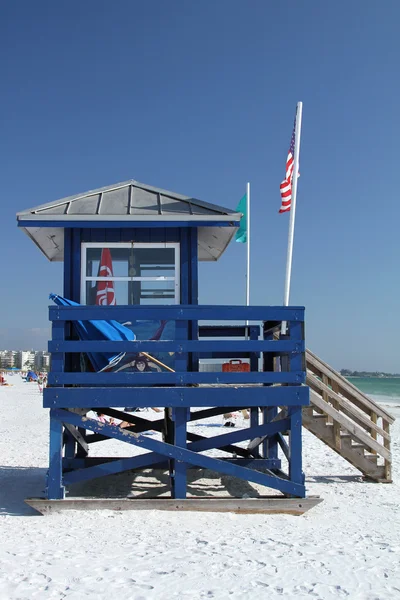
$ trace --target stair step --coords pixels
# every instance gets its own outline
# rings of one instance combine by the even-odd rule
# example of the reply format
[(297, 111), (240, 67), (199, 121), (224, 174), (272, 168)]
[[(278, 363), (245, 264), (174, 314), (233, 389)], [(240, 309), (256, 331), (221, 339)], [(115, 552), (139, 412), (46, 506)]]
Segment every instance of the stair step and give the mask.
[(365, 454), (365, 458), (372, 463), (376, 465), (378, 460), (378, 455), (374, 454)]
[[(390, 456), (388, 452), (389, 440), (383, 444), (377, 442), (375, 433), (379, 433), (374, 426), (370, 427), (364, 413), (374, 415), (381, 416), (384, 424), (387, 416), (385, 431), (389, 431), (388, 425), (392, 423), (390, 416), (382, 414), (382, 410), (376, 405), (376, 412), (374, 408), (375, 404), (321, 360), (308, 350), (306, 354), (307, 368), (307, 382), (311, 385), (310, 406), (303, 410), (304, 418), (303, 424), (312, 433), (323, 442), (338, 453), (367, 476), (376, 481), (390, 481)], [(352, 405), (362, 409), (363, 413), (358, 418), (358, 412), (353, 410)], [(385, 458), (385, 465), (382, 457), (381, 450)], [(346, 392), (343, 397), (342, 390)]]
[(364, 444), (358, 443), (356, 443), (351, 445), (351, 448), (355, 450), (362, 449), (366, 449), (366, 446)]

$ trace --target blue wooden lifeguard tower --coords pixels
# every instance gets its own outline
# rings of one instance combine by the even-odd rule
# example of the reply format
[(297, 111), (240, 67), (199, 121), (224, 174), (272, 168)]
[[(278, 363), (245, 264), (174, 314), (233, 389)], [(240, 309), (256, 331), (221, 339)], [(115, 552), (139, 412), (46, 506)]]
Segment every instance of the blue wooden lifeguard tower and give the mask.
[[(302, 461), (302, 406), (309, 404), (309, 390), (305, 383), (304, 307), (198, 305), (198, 261), (218, 261), (237, 230), (241, 215), (228, 209), (131, 180), (67, 198), (18, 213), (18, 226), (24, 230), (50, 261), (64, 261), (64, 296), (83, 306), (51, 306), (49, 312), (53, 335), (48, 347), (53, 356), (48, 388), (44, 389), (44, 407), (50, 408), (50, 459), (45, 499), (30, 502), (37, 507), (64, 505), (99, 506), (94, 499), (72, 498), (64, 491), (72, 484), (126, 471), (155, 468), (167, 470), (170, 486), (170, 499), (159, 499), (156, 507), (197, 508), (213, 510), (239, 510), (303, 512), (315, 504), (318, 499), (306, 499)], [(194, 468), (208, 469), (274, 490), (279, 496), (261, 495), (256, 499), (212, 498), (211, 494), (200, 500), (187, 497), (187, 472)], [(134, 332), (142, 331), (135, 341), (102, 341), (78, 338), (74, 322), (111, 319), (131, 326)], [(91, 353), (102, 352), (134, 354), (131, 366), (143, 356), (158, 357), (152, 368), (95, 372), (81, 359)], [(250, 409), (249, 426), (235, 431), (220, 428), (212, 438), (190, 432), (190, 423), (240, 409)], [(92, 444), (112, 438), (126, 442), (128, 449), (140, 448), (143, 452), (122, 458), (89, 456)], [(199, 372), (199, 359), (249, 359), (250, 372)], [(117, 499), (107, 506), (138, 508), (156, 506), (152, 500)], [(120, 407), (163, 407), (162, 418), (155, 420)], [(92, 411), (125, 421), (130, 425), (124, 428), (90, 417)], [(96, 305), (96, 297), (111, 290), (117, 305)], [(99, 271), (104, 251), (112, 262), (111, 272)], [(287, 335), (282, 339), (278, 334), (283, 321), (287, 323)], [(155, 335), (144, 334), (143, 324), (158, 331)], [(157, 437), (143, 434), (150, 429), (162, 433)], [(281, 358), (279, 371), (274, 368), (277, 356)]]

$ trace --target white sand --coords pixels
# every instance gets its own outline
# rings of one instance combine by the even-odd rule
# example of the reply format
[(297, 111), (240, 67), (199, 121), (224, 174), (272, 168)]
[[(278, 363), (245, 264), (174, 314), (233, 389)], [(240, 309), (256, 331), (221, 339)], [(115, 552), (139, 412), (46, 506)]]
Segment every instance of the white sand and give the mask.
[[(1, 419), (0, 424), (0, 600), (49, 599), (113, 599), (117, 600), (214, 598), (218, 599), (281, 598), (344, 598), (366, 600), (400, 599), (400, 522), (399, 455), (400, 421), (393, 425), (394, 485), (364, 483), (359, 473), (310, 434), (304, 431), (304, 468), (306, 473), (308, 493), (323, 496), (324, 502), (301, 517), (286, 516), (238, 515), (211, 513), (174, 513), (151, 511), (129, 511), (121, 513), (106, 511), (86, 512), (70, 511), (45, 517), (38, 516), (22, 502), (25, 497), (42, 495), (47, 464), (48, 433), (47, 412), (41, 406), (42, 399), (35, 384), (23, 383), (18, 375), (8, 378), (15, 386), (0, 388)], [(103, 441), (113, 445), (112, 452), (118, 453), (121, 445)]]

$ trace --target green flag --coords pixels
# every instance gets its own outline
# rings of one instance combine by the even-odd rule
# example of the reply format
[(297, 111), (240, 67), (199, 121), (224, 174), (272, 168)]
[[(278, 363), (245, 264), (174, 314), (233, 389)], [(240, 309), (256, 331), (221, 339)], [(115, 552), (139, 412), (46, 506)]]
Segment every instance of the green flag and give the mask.
[(235, 211), (242, 213), (243, 215), (240, 221), (240, 225), (235, 237), (236, 242), (245, 243), (247, 242), (247, 193), (241, 199)]

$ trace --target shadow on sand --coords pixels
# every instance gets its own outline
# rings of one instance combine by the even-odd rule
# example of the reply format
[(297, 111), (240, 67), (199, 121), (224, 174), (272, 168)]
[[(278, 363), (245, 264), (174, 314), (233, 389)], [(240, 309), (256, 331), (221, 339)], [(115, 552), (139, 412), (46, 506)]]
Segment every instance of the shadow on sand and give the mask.
[(4, 466), (0, 466), (0, 514), (14, 516), (40, 516), (36, 511), (24, 502), (25, 498), (30, 497), (39, 497), (44, 495), (46, 472), (47, 468)]
[(374, 483), (370, 480), (366, 479), (363, 475), (335, 475), (317, 476), (313, 476), (307, 475), (306, 480), (307, 482), (332, 484), (333, 483), (362, 483), (364, 484), (369, 482)]
[[(133, 497), (142, 499), (149, 498), (170, 497), (171, 490), (168, 472), (156, 469), (151, 470), (144, 469), (139, 471), (128, 471), (115, 475), (111, 475), (85, 482), (73, 484), (67, 488), (70, 496), (86, 497), (109, 498)], [(260, 493), (257, 487), (246, 481), (205, 469), (188, 469), (187, 475), (188, 479), (188, 497), (216, 497), (220, 496), (237, 498), (248, 497), (259, 497)]]

